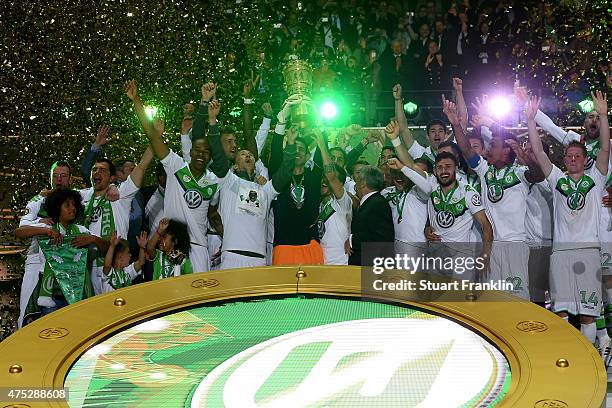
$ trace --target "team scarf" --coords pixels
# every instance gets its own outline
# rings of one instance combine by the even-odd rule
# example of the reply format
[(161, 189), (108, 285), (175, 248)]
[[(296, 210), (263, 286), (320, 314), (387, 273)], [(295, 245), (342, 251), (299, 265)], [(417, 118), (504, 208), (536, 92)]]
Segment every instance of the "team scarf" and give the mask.
[(188, 257), (180, 251), (176, 250), (167, 254), (159, 250), (156, 251), (156, 256), (153, 261), (153, 280), (157, 280), (192, 273), (192, 266)]
[(131, 286), (132, 282), (132, 278), (129, 273), (127, 273), (122, 269), (118, 269), (112, 268), (107, 278), (110, 285), (115, 289)]
[[(76, 248), (72, 247), (71, 242), (76, 236), (81, 235), (77, 224), (71, 224), (66, 230), (62, 246), (54, 245), (50, 239), (39, 240), (39, 243), (46, 260), (43, 272), (43, 276), (39, 293), (39, 298), (51, 298), (53, 294), (53, 290), (56, 282), (68, 303), (72, 304), (84, 298), (92, 296), (92, 292), (88, 277), (87, 258), (88, 248)], [(59, 223), (52, 226), (53, 230), (60, 232)]]
[[(100, 238), (107, 238), (116, 230), (114, 216), (111, 203), (105, 196), (96, 197), (94, 191), (94, 195), (89, 200), (85, 209), (85, 227), (90, 229), (91, 224), (100, 220), (101, 224), (100, 231)], [(95, 261), (97, 267), (102, 267), (104, 263), (104, 260), (102, 256), (98, 256)], [(97, 204), (94, 207), (94, 202), (98, 197)]]

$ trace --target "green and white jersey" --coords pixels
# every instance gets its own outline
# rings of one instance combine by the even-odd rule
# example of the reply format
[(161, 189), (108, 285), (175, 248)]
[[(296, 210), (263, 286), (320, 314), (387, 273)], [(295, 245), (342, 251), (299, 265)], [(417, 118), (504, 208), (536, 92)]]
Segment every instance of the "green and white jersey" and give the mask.
[(423, 159), (429, 161), (433, 165), (435, 162), (436, 153), (432, 150), (431, 146), (424, 147), (415, 140), (410, 148), (408, 152), (413, 159)]
[(153, 275), (152, 280), (156, 280), (193, 273), (193, 268), (189, 257), (185, 256), (181, 263), (177, 265), (172, 263), (166, 254), (159, 250), (156, 250), (156, 255), (153, 261)]
[(107, 281), (115, 290), (124, 287), (131, 286), (133, 280), (137, 277), (139, 273), (134, 269), (135, 262), (122, 269), (118, 269), (112, 268), (109, 273), (105, 278)]
[(514, 165), (508, 165), (501, 169), (496, 169), (481, 157), (479, 163), (474, 169), (479, 176), (481, 181), (482, 198), (493, 227), (495, 241), (519, 241), (524, 242), (526, 238), (525, 220), (527, 209), (526, 202), (530, 184), (525, 177), (526, 167)]
[[(30, 200), (26, 206), (26, 212), (20, 219), (19, 227), (28, 226), (41, 226), (39, 220), (47, 216), (46, 212), (41, 208), (44, 201), (44, 197), (40, 195), (36, 195)], [(38, 262), (39, 252), (38, 238), (35, 236), (31, 238), (31, 243), (28, 249), (26, 262), (29, 263), (34, 262)]]
[(472, 230), (474, 223), (474, 219), (473, 215), (484, 210), (480, 194), (474, 188), (468, 184), (456, 182), (454, 187), (446, 193), (442, 191), (436, 180), (432, 184), (432, 192), (428, 204), (428, 212), (430, 223), (434, 233), (440, 236), (442, 242), (450, 242), (467, 243), (471, 241)]
[(164, 217), (176, 220), (184, 223), (188, 226), (188, 230), (191, 242), (201, 246), (207, 247), (208, 211), (210, 204), (215, 205), (218, 200), (218, 178), (211, 172), (207, 170), (199, 179), (195, 178), (191, 172), (188, 165), (182, 158), (171, 150), (168, 155), (161, 161), (167, 174), (166, 188), (164, 199)]
[(145, 211), (146, 216), (149, 221), (149, 231), (156, 231), (163, 216), (164, 204), (164, 198), (165, 190), (163, 187), (159, 186), (146, 204)]
[(599, 224), (601, 204), (601, 192), (605, 187), (606, 175), (602, 175), (596, 167), (587, 174), (585, 173), (579, 180), (575, 181), (553, 164), (552, 170), (546, 179), (553, 191), (554, 230), (553, 235), (553, 250), (574, 249), (599, 247), (600, 240), (599, 233)]
[(131, 203), (134, 197), (139, 190), (132, 180), (131, 175), (118, 187), (119, 199), (115, 201), (109, 201), (103, 196), (95, 196), (93, 187), (91, 188), (80, 190), (80, 192), (85, 210), (85, 214), (86, 218), (85, 225), (91, 232), (91, 234), (101, 237), (109, 237), (115, 229), (118, 235), (123, 238), (127, 238), (129, 226), (129, 218), (131, 210)]
[(255, 182), (243, 179), (230, 170), (225, 177), (219, 179), (220, 192), (219, 205), (219, 211), (224, 227), (224, 233), (222, 245), (222, 251), (233, 250), (247, 251), (262, 255), (266, 255), (266, 243), (269, 211), (273, 200), (280, 194), (274, 189), (271, 179), (262, 185)]
[(427, 206), (428, 194), (422, 191), (410, 182), (403, 191), (397, 191), (394, 186), (384, 189), (381, 193), (387, 200), (391, 208), (394, 222), (395, 240), (407, 243), (419, 243), (426, 242), (424, 234), (424, 230), (427, 219)]
[(479, 176), (477, 174), (473, 174), (467, 173), (457, 167), (456, 177), (457, 181), (463, 184), (471, 185), (478, 193), (481, 193), (481, 189), (480, 180)]
[(326, 202), (320, 204), (320, 212), (316, 222), (317, 229), (325, 260), (325, 264), (330, 265), (344, 265), (348, 264), (348, 254), (345, 253), (344, 245), (350, 234), (350, 228), (352, 213), (352, 202), (350, 196), (345, 190), (341, 198), (337, 199), (334, 195)]

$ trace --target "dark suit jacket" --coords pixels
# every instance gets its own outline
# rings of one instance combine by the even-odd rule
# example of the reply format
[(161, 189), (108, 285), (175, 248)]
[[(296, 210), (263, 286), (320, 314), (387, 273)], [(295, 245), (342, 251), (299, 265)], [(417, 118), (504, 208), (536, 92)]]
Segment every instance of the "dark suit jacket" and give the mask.
[[(381, 194), (377, 192), (368, 197), (358, 210), (354, 213), (351, 226), (353, 254), (349, 258), (349, 265), (362, 265), (362, 244), (373, 243), (394, 243), (394, 228), (391, 209), (387, 201)], [(379, 251), (375, 249), (370, 257), (372, 251), (368, 250), (368, 258), (375, 256), (379, 256)]]

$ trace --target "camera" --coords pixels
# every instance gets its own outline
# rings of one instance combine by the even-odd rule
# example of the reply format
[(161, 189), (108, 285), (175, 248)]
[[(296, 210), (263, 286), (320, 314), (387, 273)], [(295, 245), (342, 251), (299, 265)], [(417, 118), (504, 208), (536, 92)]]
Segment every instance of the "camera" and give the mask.
[(328, 17), (322, 17), (321, 20), (321, 22), (326, 23), (330, 20), (329, 19)]

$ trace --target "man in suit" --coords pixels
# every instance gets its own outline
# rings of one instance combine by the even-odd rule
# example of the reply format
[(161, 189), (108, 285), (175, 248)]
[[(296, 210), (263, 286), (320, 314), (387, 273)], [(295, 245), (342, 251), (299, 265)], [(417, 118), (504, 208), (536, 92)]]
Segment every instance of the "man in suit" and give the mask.
[[(355, 189), (361, 204), (353, 216), (350, 239), (345, 243), (345, 248), (349, 254), (349, 265), (362, 265), (362, 244), (375, 243), (389, 243), (391, 248), (394, 241), (394, 229), (391, 209), (387, 201), (380, 193), (383, 188), (384, 178), (382, 173), (378, 168), (369, 165), (363, 167), (356, 176)], [(368, 251), (368, 258), (381, 255), (378, 247), (373, 251)], [(364, 265), (371, 265), (371, 262), (364, 262)]]

